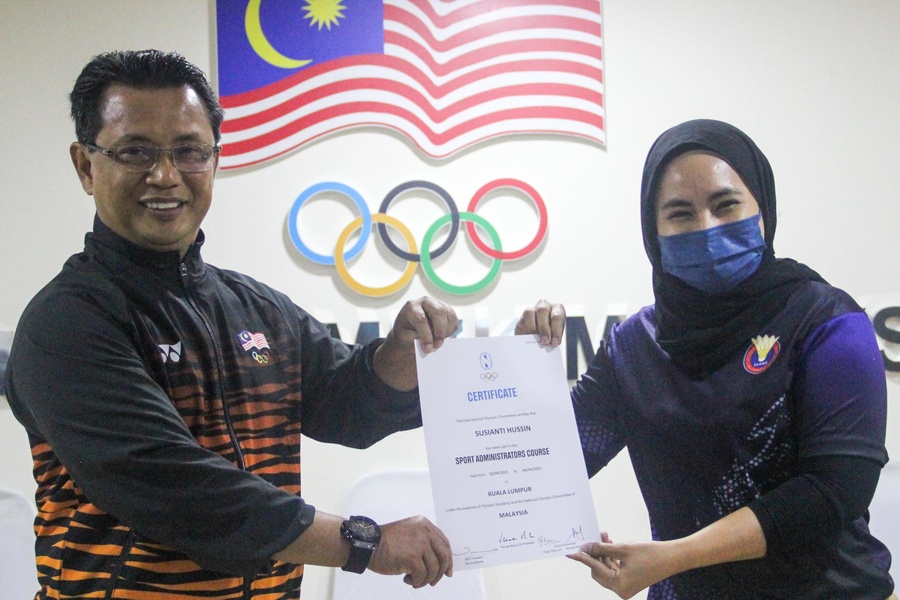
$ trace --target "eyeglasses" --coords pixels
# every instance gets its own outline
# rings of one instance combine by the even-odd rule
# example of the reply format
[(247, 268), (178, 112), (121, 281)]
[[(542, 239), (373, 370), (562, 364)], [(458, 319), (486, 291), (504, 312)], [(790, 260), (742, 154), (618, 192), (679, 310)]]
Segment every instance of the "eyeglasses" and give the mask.
[(193, 173), (207, 171), (213, 163), (213, 159), (220, 151), (220, 147), (206, 144), (184, 144), (170, 148), (166, 148), (137, 144), (130, 144), (122, 145), (111, 148), (104, 148), (91, 144), (82, 144), (93, 151), (97, 151), (111, 158), (125, 169), (134, 172), (146, 172), (156, 167), (161, 153), (168, 153), (171, 157), (174, 165), (179, 171)]

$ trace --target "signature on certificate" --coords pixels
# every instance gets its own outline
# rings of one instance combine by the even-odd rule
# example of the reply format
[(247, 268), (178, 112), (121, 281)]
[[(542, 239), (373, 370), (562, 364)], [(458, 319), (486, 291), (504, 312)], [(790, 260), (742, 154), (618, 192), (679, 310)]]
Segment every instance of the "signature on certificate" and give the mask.
[(541, 535), (538, 540), (540, 547), (555, 545), (567, 545), (573, 542), (583, 542), (585, 539), (581, 525), (577, 525), (572, 527), (569, 535), (563, 540), (561, 540), (556, 537), (552, 537)]
[(499, 543), (508, 543), (512, 542), (529, 540), (534, 539), (534, 534), (528, 531), (523, 530), (519, 535), (509, 537), (505, 534), (501, 532), (499, 538)]
[(542, 534), (536, 534), (528, 530), (524, 530), (520, 533), (511, 535), (501, 532), (498, 541), (499, 544), (509, 544), (515, 542), (527, 542), (536, 541), (540, 547), (563, 544), (564, 545), (574, 542), (581, 542), (585, 541), (582, 525), (572, 526), (570, 534), (564, 540), (559, 537)]
[(479, 557), (482, 555), (498, 551), (498, 549), (494, 548), (482, 550), (474, 550), (466, 546), (461, 552), (453, 552), (452, 555), (455, 556), (467, 556), (467, 555)]

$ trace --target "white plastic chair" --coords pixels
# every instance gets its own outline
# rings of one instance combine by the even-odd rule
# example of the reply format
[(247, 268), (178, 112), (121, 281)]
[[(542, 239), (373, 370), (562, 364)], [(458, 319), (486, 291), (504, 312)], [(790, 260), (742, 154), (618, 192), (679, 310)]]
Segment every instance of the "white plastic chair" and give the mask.
[[(435, 515), (428, 470), (392, 470), (365, 475), (352, 485), (345, 500), (343, 510), (345, 516), (362, 514), (382, 524), (411, 516), (422, 515), (435, 522)], [(416, 590), (403, 583), (402, 576), (384, 576), (367, 571), (360, 575), (335, 569), (333, 600), (484, 600), (486, 596), (483, 574), (480, 569), (455, 571), (452, 578), (443, 578), (435, 587), (427, 586)]]
[(20, 493), (10, 490), (0, 489), (0, 598), (7, 600), (32, 600), (39, 588), (37, 577), (34, 549), (35, 539), (33, 525), (36, 509), (30, 500)]
[(882, 469), (877, 489), (870, 505), (870, 527), (873, 535), (886, 545), (891, 552), (893, 559), (890, 573), (896, 582), (900, 582), (900, 522), (897, 518), (897, 513), (900, 508), (900, 464), (891, 461)]

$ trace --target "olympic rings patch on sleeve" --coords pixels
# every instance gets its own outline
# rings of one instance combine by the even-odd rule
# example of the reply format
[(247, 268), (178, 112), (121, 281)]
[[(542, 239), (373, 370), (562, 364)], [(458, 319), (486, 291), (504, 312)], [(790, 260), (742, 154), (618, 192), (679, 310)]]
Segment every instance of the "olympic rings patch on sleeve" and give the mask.
[[(302, 192), (293, 203), (288, 218), (288, 228), (292, 243), (304, 258), (321, 265), (334, 266), (342, 282), (358, 294), (373, 297), (388, 296), (404, 288), (412, 279), (419, 263), (427, 279), (442, 291), (458, 295), (467, 295), (481, 291), (493, 282), (499, 273), (504, 260), (511, 261), (530, 255), (540, 246), (546, 235), (548, 222), (546, 205), (538, 192), (531, 186), (517, 179), (501, 178), (485, 184), (473, 195), (465, 211), (460, 211), (450, 194), (436, 183), (420, 180), (408, 181), (393, 188), (384, 198), (377, 213), (372, 213), (361, 195), (349, 185), (331, 181), (314, 184)], [(530, 199), (539, 215), (537, 232), (528, 243), (514, 250), (505, 250), (496, 228), (484, 217), (476, 213), (479, 204), (488, 194), (505, 188), (515, 190), (522, 193)], [(343, 228), (338, 236), (331, 256), (313, 251), (301, 238), (298, 223), (301, 208), (313, 198), (324, 193), (340, 194), (351, 201), (359, 214)], [(452, 248), (459, 234), (463, 222), (465, 233), (478, 251), (491, 259), (489, 270), (486, 275), (474, 283), (462, 285), (450, 283), (437, 274), (433, 261)], [(399, 258), (407, 261), (406, 267), (397, 280), (385, 286), (368, 286), (357, 281), (349, 272), (348, 263), (362, 252), (372, 236), (373, 225), (381, 244), (390, 252)], [(387, 214), (392, 202), (401, 195), (412, 190), (420, 190), (436, 196), (446, 207), (446, 213), (428, 227), (419, 244), (409, 227), (397, 218)], [(431, 248), (436, 235), (449, 226), (446, 239), (436, 248)], [(406, 249), (399, 247), (388, 233), (388, 226), (404, 240)], [(358, 236), (353, 244), (347, 247), (352, 235), (359, 230)], [(486, 234), (487, 240), (479, 233), (479, 228)]]

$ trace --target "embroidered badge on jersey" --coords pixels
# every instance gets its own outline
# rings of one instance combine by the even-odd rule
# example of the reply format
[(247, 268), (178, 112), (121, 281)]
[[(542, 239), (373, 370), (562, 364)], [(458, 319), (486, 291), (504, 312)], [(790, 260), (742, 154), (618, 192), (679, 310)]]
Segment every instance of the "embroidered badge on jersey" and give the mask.
[(179, 362), (182, 352), (182, 344), (180, 341), (174, 344), (159, 344), (158, 347), (161, 354), (162, 362), (165, 363), (170, 360), (175, 363)]
[(761, 373), (771, 366), (777, 358), (780, 352), (780, 345), (777, 337), (769, 335), (761, 335), (751, 339), (751, 344), (745, 353), (743, 361), (743, 365), (746, 371), (755, 375)]
[(269, 353), (264, 349), (271, 349), (264, 334), (262, 333), (254, 333), (244, 330), (237, 335), (243, 349), (246, 351), (256, 348), (251, 352), (251, 356), (260, 364), (268, 364), (270, 357)]
[(244, 330), (238, 334), (238, 338), (244, 350), (250, 350), (251, 348), (264, 349), (268, 349), (269, 347), (266, 337), (263, 333), (252, 333), (246, 330)]

